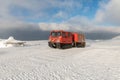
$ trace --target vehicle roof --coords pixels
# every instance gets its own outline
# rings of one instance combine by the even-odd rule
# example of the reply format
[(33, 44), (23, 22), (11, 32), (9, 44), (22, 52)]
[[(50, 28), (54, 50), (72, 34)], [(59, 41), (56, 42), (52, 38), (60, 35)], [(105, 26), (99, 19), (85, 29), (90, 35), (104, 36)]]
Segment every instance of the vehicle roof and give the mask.
[(59, 30), (53, 30), (50, 32), (67, 32), (69, 31)]

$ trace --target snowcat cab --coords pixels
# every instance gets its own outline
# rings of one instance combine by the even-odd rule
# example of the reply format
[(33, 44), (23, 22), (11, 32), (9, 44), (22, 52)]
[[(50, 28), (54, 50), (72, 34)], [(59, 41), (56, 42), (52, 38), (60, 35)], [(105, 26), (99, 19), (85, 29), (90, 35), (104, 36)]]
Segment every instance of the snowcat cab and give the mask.
[(72, 33), (70, 32), (68, 32), (60, 30), (55, 30), (57, 31), (51, 31), (49, 39), (49, 43), (48, 41), (50, 47), (57, 48), (67, 48), (72, 47)]

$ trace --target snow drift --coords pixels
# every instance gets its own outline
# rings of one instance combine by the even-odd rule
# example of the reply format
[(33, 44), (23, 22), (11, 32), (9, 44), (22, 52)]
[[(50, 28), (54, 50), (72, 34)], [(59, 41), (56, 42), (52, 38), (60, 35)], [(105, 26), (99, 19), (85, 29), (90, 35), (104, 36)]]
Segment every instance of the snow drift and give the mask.
[(25, 42), (13, 39), (15, 38), (11, 36), (12, 37), (10, 37), (6, 40), (1, 40), (0, 43), (0, 48), (4, 48), (13, 47), (25, 46), (24, 45)]
[(116, 37), (112, 38), (115, 40), (120, 40), (120, 36), (118, 36)]

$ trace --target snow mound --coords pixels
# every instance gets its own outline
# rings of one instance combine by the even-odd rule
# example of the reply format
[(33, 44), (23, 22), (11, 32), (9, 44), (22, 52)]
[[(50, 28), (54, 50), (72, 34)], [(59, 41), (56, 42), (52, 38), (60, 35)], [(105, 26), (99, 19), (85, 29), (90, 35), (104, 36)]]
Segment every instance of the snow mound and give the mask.
[(13, 36), (10, 36), (8, 39), (8, 41), (12, 41), (15, 40)]
[(2, 40), (0, 43), (0, 48), (4, 48), (13, 47), (25, 46), (24, 45), (25, 42), (13, 39), (15, 38), (11, 36), (6, 40)]
[(118, 37), (114, 37), (113, 40), (120, 40), (120, 36), (116, 36)]

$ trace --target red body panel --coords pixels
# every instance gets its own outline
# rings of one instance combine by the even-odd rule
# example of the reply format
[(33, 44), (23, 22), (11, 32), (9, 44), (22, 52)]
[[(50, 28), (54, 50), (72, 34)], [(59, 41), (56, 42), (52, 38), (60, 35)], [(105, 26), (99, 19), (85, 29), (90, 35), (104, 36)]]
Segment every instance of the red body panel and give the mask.
[(85, 42), (85, 38), (83, 34), (73, 33), (73, 38), (74, 42)]

